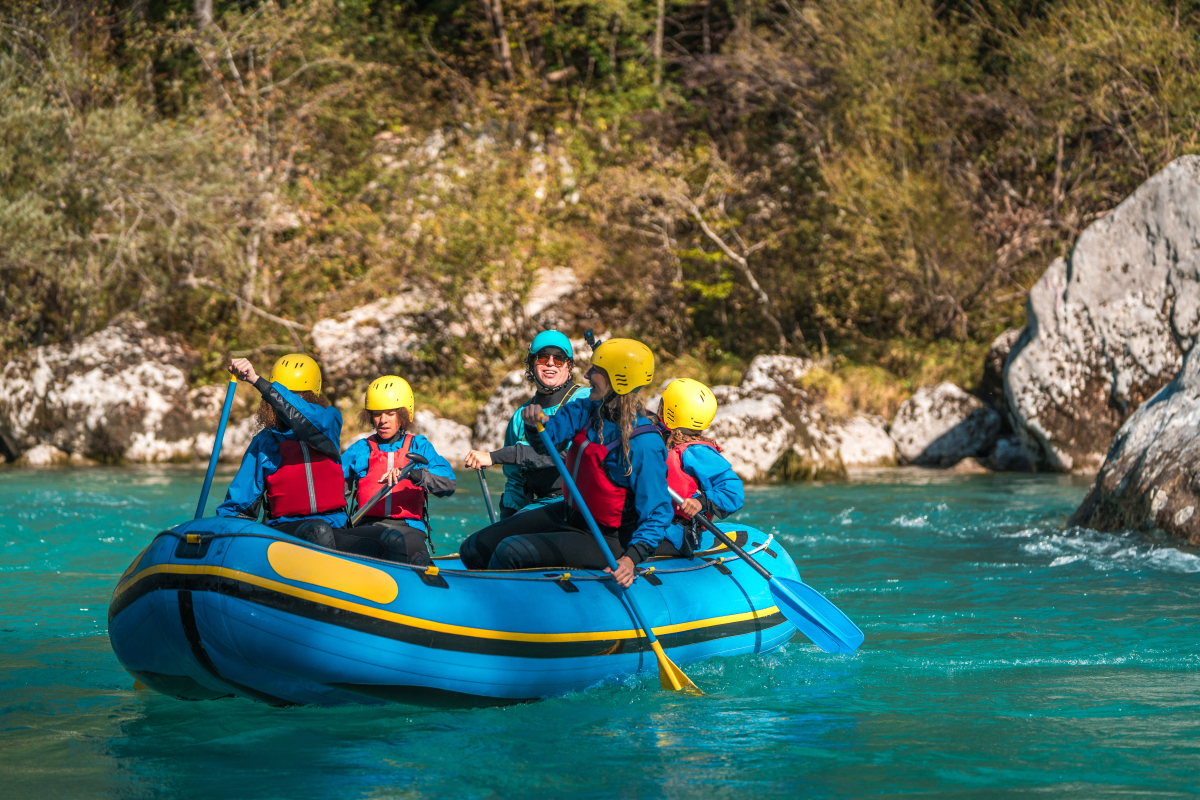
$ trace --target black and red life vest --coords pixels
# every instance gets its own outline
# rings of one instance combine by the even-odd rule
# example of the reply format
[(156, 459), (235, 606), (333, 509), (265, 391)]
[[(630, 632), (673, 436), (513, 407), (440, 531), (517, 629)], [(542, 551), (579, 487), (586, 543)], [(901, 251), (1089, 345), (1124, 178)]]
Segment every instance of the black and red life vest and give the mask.
[(286, 440), (280, 442), (281, 464), (275, 471), (264, 477), (268, 513), (271, 518), (312, 516), (343, 510), (346, 504), (344, 493), (345, 483), (342, 468), (338, 461), (302, 441)]
[[(399, 449), (391, 452), (383, 452), (378, 446), (384, 442), (374, 433), (367, 440), (370, 451), (366, 474), (358, 480), (356, 501), (358, 508), (362, 508), (382, 487), (381, 478), (393, 469), (402, 468), (409, 462), (408, 454), (412, 443), (412, 435), (406, 433)], [(366, 512), (365, 516), (399, 519), (409, 519), (422, 520), (426, 498), (425, 490), (417, 486), (406, 478), (394, 485), (392, 490)]]
[[(682, 461), (683, 452), (690, 447), (700, 445), (710, 447), (720, 454), (721, 448), (714, 443), (702, 441), (692, 441), (679, 444), (672, 448), (668, 453), (666, 461), (667, 465), (667, 481), (670, 488), (683, 499), (688, 499), (700, 488), (698, 482), (683, 468)], [(690, 515), (685, 514), (673, 501), (673, 508), (675, 516), (690, 520)], [(711, 514), (705, 514), (711, 520)]]
[[(576, 433), (566, 457), (565, 463), (587, 507), (598, 525), (613, 528), (621, 527), (627, 512), (628, 490), (615, 484), (608, 475), (604, 462), (613, 450), (621, 444), (619, 438), (608, 444), (593, 443), (587, 437), (588, 427)], [(656, 425), (644, 425), (633, 429), (629, 439), (647, 433), (659, 433)], [(574, 503), (569, 494), (565, 499), (568, 507), (574, 508)]]

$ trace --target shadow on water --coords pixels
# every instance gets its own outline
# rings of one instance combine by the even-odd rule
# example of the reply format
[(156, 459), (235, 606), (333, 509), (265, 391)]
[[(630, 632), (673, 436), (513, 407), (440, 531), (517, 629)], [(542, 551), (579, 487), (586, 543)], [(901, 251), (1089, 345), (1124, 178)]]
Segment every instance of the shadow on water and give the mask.
[[(1086, 481), (1062, 476), (955, 476), (919, 470), (869, 472), (842, 483), (751, 488), (741, 520), (773, 533), (796, 559), (803, 577), (849, 613), (868, 635), (864, 646), (851, 656), (831, 656), (798, 639), (774, 654), (717, 659), (684, 667), (707, 694), (697, 699), (661, 692), (651, 674), (540, 702), (481, 709), (433, 709), (410, 706), (275, 709), (238, 699), (186, 703), (138, 691), (112, 655), (104, 628), (107, 597), (118, 575), (155, 532), (190, 516), (203, 472), (192, 468), (0, 472), (0, 588), (7, 600), (0, 640), (0, 774), (5, 796), (219, 797), (662, 797), (861, 796), (875, 794), (1013, 795), (1039, 791), (1072, 797), (1184, 796), (1198, 789), (1193, 757), (1200, 730), (1197, 552), (1152, 535), (1062, 529), (1086, 489)], [(438, 551), (447, 553), (487, 519), (477, 484), (464, 479), (456, 496), (434, 505)], [(222, 471), (213, 494), (215, 504), (232, 472)]]

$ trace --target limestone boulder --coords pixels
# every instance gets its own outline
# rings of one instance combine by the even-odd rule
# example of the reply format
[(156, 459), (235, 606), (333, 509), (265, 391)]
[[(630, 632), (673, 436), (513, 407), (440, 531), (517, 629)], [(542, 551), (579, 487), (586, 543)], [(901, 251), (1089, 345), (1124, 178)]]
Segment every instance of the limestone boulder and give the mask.
[(40, 444), (29, 449), (15, 462), (16, 466), (35, 467), (43, 467), (66, 466), (71, 463), (71, 458), (67, 453), (49, 444)]
[(438, 303), (428, 300), (430, 292), (414, 290), (353, 309), (334, 318), (322, 319), (313, 326), (312, 340), (322, 367), (324, 381), (332, 392), (348, 392), (360, 381), (368, 381), (379, 375), (398, 372), (408, 375), (423, 373), (422, 349), (434, 342), (441, 334), (441, 326), (437, 319), (443, 310)]
[(1005, 394), (1016, 431), (1040, 466), (1059, 471), (1090, 471), (1100, 467), (1115, 433), (1137, 408), (1175, 376), (1184, 356), (1200, 334), (1200, 156), (1182, 156), (1153, 176), (1110, 213), (1082, 232), (1068, 259), (1056, 259), (1028, 295), (1027, 324), (1005, 367)]
[(525, 369), (511, 371), (505, 376), (484, 405), (477, 414), (473, 429), (475, 445), (482, 450), (493, 451), (503, 446), (504, 434), (515, 410), (532, 395), (534, 390), (533, 385), (526, 380)]
[(580, 290), (580, 281), (569, 267), (546, 269), (496, 285), (474, 282), (460, 299), (450, 304), (436, 285), (415, 285), (398, 295), (384, 298), (321, 321), (313, 326), (312, 339), (331, 392), (345, 393), (381, 374), (396, 373), (406, 377), (431, 373), (437, 358), (449, 355), (454, 340), (469, 339), (495, 346), (522, 340), (543, 328), (571, 329), (575, 319), (571, 297)]
[(1200, 449), (1200, 348), (1192, 348), (1178, 375), (1137, 409), (1120, 428), (1085, 499), (1067, 524), (1106, 531), (1159, 528), (1194, 545), (1200, 544)]
[(804, 377), (815, 365), (813, 360), (783, 355), (766, 355), (756, 357), (748, 367), (738, 388), (739, 392), (744, 395), (763, 394), (784, 391), (793, 392)]
[(1010, 352), (1021, 336), (1022, 328), (1008, 328), (993, 341), (985, 358), (983, 374), (978, 393), (979, 398), (1002, 414), (1007, 414), (1007, 404), (1004, 391), (1004, 369)]
[(897, 445), (888, 434), (887, 423), (883, 418), (871, 415), (857, 415), (836, 426), (839, 444), (838, 453), (845, 468), (860, 468), (896, 466), (898, 459)]
[(1028, 472), (1036, 470), (1036, 466), (1025, 447), (1020, 437), (1010, 434), (999, 437), (992, 448), (978, 459), (983, 466), (992, 471), (1011, 472)]
[(774, 466), (795, 443), (796, 427), (784, 417), (784, 401), (779, 395), (767, 394), (759, 397), (750, 398), (719, 406), (716, 416), (706, 435), (718, 442), (723, 447), (723, 454), (738, 475), (748, 482), (767, 481)]
[(819, 395), (803, 386), (803, 378), (814, 365), (811, 360), (769, 354), (752, 360), (739, 387), (712, 386), (719, 408), (708, 435), (720, 443), (727, 458), (740, 477), (749, 482), (772, 480), (804, 480), (843, 477), (847, 474), (840, 455), (841, 430), (825, 408)]
[(934, 467), (950, 467), (965, 458), (978, 456), (988, 451), (995, 443), (1001, 428), (1001, 420), (998, 413), (951, 382), (943, 382), (931, 387), (923, 387), (901, 405), (892, 424), (890, 434), (895, 443), (902, 463)]
[(76, 343), (37, 347), (10, 360), (0, 373), (0, 438), (10, 458), (43, 444), (56, 448), (81, 463), (80, 459), (144, 462), (188, 460), (210, 451), (225, 385), (211, 389), (189, 389), (190, 371), (198, 364), (199, 356), (174, 338), (153, 334), (142, 321), (121, 321)]
[(416, 412), (411, 429), (414, 433), (424, 435), (430, 442), (436, 451), (454, 465), (458, 466), (471, 448), (471, 428), (441, 417), (430, 411), (422, 409)]

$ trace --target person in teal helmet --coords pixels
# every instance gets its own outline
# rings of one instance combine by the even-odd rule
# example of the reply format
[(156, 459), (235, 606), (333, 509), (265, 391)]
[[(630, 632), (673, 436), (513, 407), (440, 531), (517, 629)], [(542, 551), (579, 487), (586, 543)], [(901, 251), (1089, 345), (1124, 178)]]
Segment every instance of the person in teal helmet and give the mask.
[(471, 450), (465, 460), (466, 468), (473, 469), (500, 464), (507, 479), (499, 511), (500, 518), (506, 518), (522, 510), (539, 507), (562, 498), (561, 478), (549, 455), (538, 454), (529, 443), (522, 415), (523, 408), (532, 404), (542, 407), (545, 414), (552, 415), (567, 404), (589, 398), (591, 388), (575, 383), (572, 377), (573, 348), (569, 339), (560, 331), (546, 330), (534, 337), (525, 359), (527, 380), (535, 386), (534, 394), (515, 411), (506, 429), (503, 448), (490, 452)]

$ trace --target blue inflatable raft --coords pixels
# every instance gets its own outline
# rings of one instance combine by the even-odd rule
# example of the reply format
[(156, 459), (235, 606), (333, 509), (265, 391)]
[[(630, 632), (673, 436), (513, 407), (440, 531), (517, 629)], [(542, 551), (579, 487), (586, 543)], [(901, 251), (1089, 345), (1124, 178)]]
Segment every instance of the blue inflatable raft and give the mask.
[[(138, 681), (163, 694), (191, 700), (237, 695), (277, 705), (401, 702), (425, 705), (481, 705), (541, 698), (583, 689), (613, 677), (657, 669), (655, 657), (604, 573), (595, 571), (467, 572), (457, 557), (436, 558), (434, 568), (424, 569), (324, 549), (249, 520), (209, 517), (161, 532), (127, 569), (116, 586), (109, 609), (109, 635), (117, 658)], [(797, 633), (774, 604), (766, 582), (708, 534), (707, 547), (694, 560), (655, 558), (644, 564), (632, 590), (672, 660), (682, 665), (713, 657), (773, 651)], [(775, 575), (797, 579), (797, 569), (788, 554), (760, 530), (723, 523), (722, 528)]]

